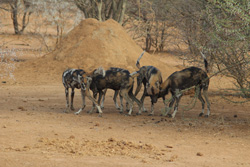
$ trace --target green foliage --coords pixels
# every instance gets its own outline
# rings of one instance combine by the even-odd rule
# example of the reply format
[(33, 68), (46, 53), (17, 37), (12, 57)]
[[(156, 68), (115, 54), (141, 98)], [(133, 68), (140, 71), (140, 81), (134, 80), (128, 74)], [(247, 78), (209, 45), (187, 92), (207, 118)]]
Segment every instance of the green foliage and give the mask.
[(245, 97), (250, 95), (249, 89), (250, 85), (250, 79), (249, 81), (250, 73), (250, 58), (248, 54), (250, 47), (249, 43), (250, 39), (250, 17), (249, 13), (250, 9), (250, 3), (246, 0), (214, 0), (208, 2), (202, 14), (202, 18), (205, 20), (201, 23), (202, 25), (202, 30), (203, 40), (198, 43), (204, 52), (211, 56), (217, 65), (218, 68), (228, 68), (226, 75), (231, 77), (235, 79), (239, 88), (242, 92)]

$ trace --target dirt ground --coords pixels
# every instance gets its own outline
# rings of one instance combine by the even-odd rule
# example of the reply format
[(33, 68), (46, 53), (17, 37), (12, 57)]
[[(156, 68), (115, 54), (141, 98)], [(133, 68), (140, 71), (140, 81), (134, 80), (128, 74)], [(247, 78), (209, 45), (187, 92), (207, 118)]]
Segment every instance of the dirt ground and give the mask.
[[(136, 117), (138, 109), (135, 104), (133, 116), (127, 116), (118, 112), (113, 102), (113, 91), (109, 90), (106, 97), (103, 117), (98, 117), (98, 113), (86, 114), (92, 105), (87, 99), (87, 108), (79, 115), (74, 115), (74, 111), (67, 113), (63, 112), (66, 104), (64, 90), (61, 79), (63, 64), (70, 63), (64, 59), (63, 52), (56, 51), (58, 59), (41, 59), (24, 57), (25, 61), (16, 62), (15, 80), (1, 78), (0, 89), (0, 167), (32, 167), (51, 166), (56, 167), (77, 166), (98, 166), (107, 167), (111, 166), (124, 167), (140, 166), (151, 167), (176, 166), (180, 167), (185, 166), (213, 167), (218, 166), (232, 167), (237, 166), (250, 166), (250, 103), (232, 103), (222, 98), (217, 89), (228, 84), (224, 78), (215, 77), (210, 81), (209, 96), (211, 104), (211, 114), (210, 118), (198, 117), (202, 107), (199, 101), (192, 109), (193, 96), (187, 95), (182, 98), (179, 111), (174, 119), (160, 116), (162, 110), (164, 106), (161, 98), (155, 106), (155, 116), (147, 116), (148, 112)], [(160, 61), (152, 63), (160, 64), (164, 79), (182, 64), (180, 60), (168, 54), (155, 55), (154, 60)], [(76, 90), (74, 105), (77, 111), (81, 106), (81, 98), (80, 91)], [(127, 62), (135, 61), (141, 51), (137, 48), (136, 55), (131, 57)], [(227, 96), (230, 100), (239, 101), (245, 101), (242, 98)], [(150, 110), (150, 100), (147, 96), (145, 104), (146, 108)], [(133, 49), (127, 42), (128, 47), (123, 53)], [(104, 45), (111, 52), (117, 49)], [(49, 65), (58, 61), (55, 68)], [(112, 58), (108, 63), (103, 66), (112, 65)], [(119, 38), (116, 34), (111, 33), (113, 38)], [(40, 70), (39, 62), (42, 68), (49, 67), (45, 70)], [(74, 56), (74, 60), (77, 64), (78, 58)], [(15, 35), (13, 41), (18, 41)], [(108, 32), (115, 32), (110, 28)], [(26, 58), (32, 60), (26, 62)], [(121, 54), (117, 52), (118, 58)], [(48, 64), (44, 64), (47, 60)]]
[[(201, 106), (199, 102), (192, 110), (185, 111), (181, 108), (175, 119), (172, 119), (160, 116), (161, 111), (163, 104), (161, 100), (156, 104), (156, 116), (147, 116), (147, 112), (140, 116), (128, 116), (121, 114), (116, 110), (112, 100), (113, 91), (109, 90), (106, 99), (103, 117), (99, 118), (97, 112), (90, 115), (84, 112), (77, 116), (72, 112), (67, 114), (63, 112), (65, 105), (64, 88), (62, 84), (27, 85), (23, 84), (11, 85), (7, 83), (1, 83), (0, 106), (0, 162), (1, 166), (9, 167), (30, 166), (34, 167), (39, 166), (120, 166), (226, 166), (250, 166), (250, 161), (249, 157), (250, 149), (250, 123), (249, 104), (232, 104), (221, 99), (221, 97), (211, 95), (210, 98), (212, 104), (211, 115), (209, 118), (198, 118)], [(81, 105), (80, 91), (76, 91), (75, 104), (77, 110)], [(191, 98), (187, 96), (182, 99), (181, 106), (185, 108)], [(150, 108), (149, 98), (146, 98), (146, 108)], [(91, 106), (90, 101), (87, 101), (87, 106), (85, 111), (89, 110)], [(139, 110), (135, 107), (135, 112)]]

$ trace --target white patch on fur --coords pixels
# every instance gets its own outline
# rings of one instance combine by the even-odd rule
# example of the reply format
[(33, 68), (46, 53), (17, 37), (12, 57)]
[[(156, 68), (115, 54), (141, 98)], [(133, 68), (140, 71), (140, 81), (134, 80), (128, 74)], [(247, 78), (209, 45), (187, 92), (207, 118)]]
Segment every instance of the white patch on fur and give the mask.
[(70, 73), (72, 76), (73, 72), (77, 69), (69, 69), (63, 72), (62, 82), (65, 83), (65, 79), (66, 75)]
[(78, 75), (78, 81), (81, 85), (81, 80), (82, 76)]
[(82, 108), (78, 110), (80, 111), (76, 112), (75, 111), (75, 115), (79, 115), (81, 113), (82, 109)]
[(206, 56), (200, 51), (201, 54), (204, 59), (206, 59)]
[(95, 70), (94, 74), (98, 74), (103, 75), (104, 78), (106, 74), (106, 71), (102, 68), (104, 67), (99, 67), (99, 68)]
[(99, 105), (97, 105), (97, 109), (99, 112), (99, 114), (102, 114), (103, 113)]
[(145, 49), (137, 60), (138, 63), (144, 54), (145, 52), (145, 51)]
[(132, 76), (138, 73), (137, 71), (132, 73), (129, 75)]
[(180, 89), (176, 89), (175, 93), (177, 98), (180, 98), (178, 97), (182, 96), (182, 92), (181, 94)]

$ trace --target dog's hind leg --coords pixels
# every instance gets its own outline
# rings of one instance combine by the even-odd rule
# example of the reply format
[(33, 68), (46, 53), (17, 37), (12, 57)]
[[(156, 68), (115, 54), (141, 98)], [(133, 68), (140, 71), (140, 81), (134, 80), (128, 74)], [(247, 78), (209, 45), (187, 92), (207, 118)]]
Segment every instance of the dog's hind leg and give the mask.
[(132, 111), (133, 107), (133, 101), (129, 98), (128, 93), (126, 89), (122, 89), (121, 91), (120, 89), (120, 94), (124, 99), (125, 97), (125, 99), (130, 105), (130, 109), (128, 115), (131, 115), (133, 110)]
[[(136, 102), (139, 108), (139, 113), (138, 111), (137, 115), (141, 115), (141, 113), (142, 103), (136, 98), (132, 92), (133, 91), (129, 91), (129, 93), (128, 94), (131, 99)], [(133, 105), (133, 101), (132, 104)], [(130, 105), (130, 107), (131, 107), (131, 106)], [(133, 107), (134, 106), (132, 106), (132, 107)]]
[[(124, 109), (123, 104), (123, 96), (121, 94), (121, 90), (119, 94), (120, 102), (120, 113), (123, 113), (123, 107)], [(118, 105), (118, 107), (119, 107), (119, 106)]]
[(199, 100), (201, 101), (202, 105), (202, 111), (199, 115), (199, 116), (203, 116), (204, 114), (205, 101), (204, 100), (201, 94), (201, 89), (197, 87), (196, 87), (195, 91), (197, 95)]
[(103, 92), (103, 96), (102, 100), (101, 105), (100, 105), (103, 110), (104, 106), (104, 103), (107, 90), (108, 89), (104, 89)]
[[(114, 95), (113, 100), (115, 104), (116, 109), (120, 110), (120, 108), (117, 102), (117, 96), (119, 92), (119, 90), (115, 90), (115, 91)], [(122, 100), (120, 95), (120, 102)], [(121, 105), (121, 107), (122, 107), (122, 106)]]
[[(98, 103), (99, 107), (102, 99), (103, 99), (104, 93), (105, 92), (101, 91), (99, 92)], [(99, 112), (98, 107), (96, 112), (98, 113)], [(95, 99), (97, 98), (95, 97), (94, 97)]]
[(137, 79), (137, 87), (135, 92), (135, 96), (137, 96), (139, 92), (140, 91), (142, 86), (142, 82), (143, 78), (140, 76), (138, 76)]
[(147, 112), (147, 111), (144, 106), (144, 100), (146, 96), (146, 90), (145, 88), (142, 96), (140, 100), (142, 104), (142, 110), (143, 112)]
[(210, 115), (210, 102), (209, 102), (207, 93), (207, 89), (204, 89), (203, 92), (203, 94), (205, 98), (207, 105), (207, 115), (204, 116), (207, 117)]

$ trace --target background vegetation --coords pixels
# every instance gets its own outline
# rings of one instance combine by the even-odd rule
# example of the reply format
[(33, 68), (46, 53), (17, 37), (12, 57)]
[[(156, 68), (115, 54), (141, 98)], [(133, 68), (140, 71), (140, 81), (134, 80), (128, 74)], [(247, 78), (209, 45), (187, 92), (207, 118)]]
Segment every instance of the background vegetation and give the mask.
[[(131, 36), (141, 47), (147, 51), (171, 52), (177, 56), (191, 62), (202, 62), (202, 55), (205, 55), (209, 61), (210, 67), (210, 72), (220, 71), (224, 75), (231, 77), (236, 81), (236, 90), (244, 97), (250, 97), (250, 67), (249, 63), (250, 59), (249, 54), (250, 47), (249, 43), (250, 39), (250, 4), (249, 0), (151, 0), (45, 0), (41, 1), (31, 0), (1, 0), (0, 5), (0, 11), (1, 15), (9, 19), (13, 26), (13, 34), (22, 35), (31, 35), (37, 38), (41, 45), (40, 49), (47, 53), (59, 47), (63, 36), (82, 20), (86, 18), (95, 18), (100, 21), (104, 21), (111, 18), (115, 20), (123, 26)], [(7, 61), (5, 53), (9, 53), (4, 48), (5, 44), (0, 42), (1, 54), (1, 64)], [(0, 22), (0, 30), (2, 34), (7, 33), (1, 30), (8, 23)], [(43, 19), (34, 19), (40, 17)]]

